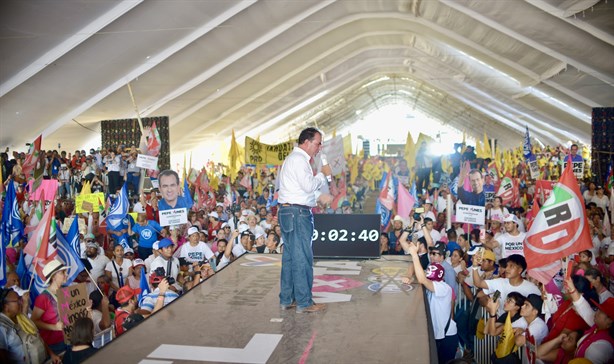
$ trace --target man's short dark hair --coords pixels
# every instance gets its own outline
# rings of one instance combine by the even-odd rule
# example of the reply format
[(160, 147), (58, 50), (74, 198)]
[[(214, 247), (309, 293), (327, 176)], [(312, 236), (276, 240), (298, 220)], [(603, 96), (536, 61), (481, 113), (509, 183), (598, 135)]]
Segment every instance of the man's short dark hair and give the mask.
[(180, 180), (179, 176), (177, 172), (173, 170), (168, 169), (163, 171), (159, 174), (158, 179), (160, 181), (162, 177), (167, 176), (175, 176), (178, 186), (180, 182)]
[(474, 174), (478, 174), (482, 177), (483, 177), (481, 171), (478, 169), (472, 169), (471, 171), (470, 169), (469, 175)]
[(322, 135), (322, 134), (318, 129), (311, 127), (304, 129), (300, 134), (298, 140), (298, 144), (301, 145), (306, 141), (310, 141), (314, 139), (315, 135), (318, 134)]
[(507, 262), (510, 263), (510, 262), (515, 264), (521, 267), (523, 272), (527, 269), (527, 265), (525, 257), (519, 254), (513, 254), (507, 257)]
[(457, 233), (455, 229), (453, 228), (451, 228), (446, 231), (447, 237), (449, 241), (456, 241), (457, 235)]

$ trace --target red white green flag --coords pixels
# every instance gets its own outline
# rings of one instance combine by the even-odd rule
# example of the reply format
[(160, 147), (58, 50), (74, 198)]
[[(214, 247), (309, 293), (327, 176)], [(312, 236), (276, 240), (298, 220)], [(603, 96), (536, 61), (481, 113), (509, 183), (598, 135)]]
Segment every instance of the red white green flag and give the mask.
[[(555, 267), (555, 262), (570, 255), (593, 247), (587, 218), (585, 212), (583, 199), (571, 167), (570, 162), (563, 172), (559, 182), (536, 216), (527, 234), (524, 251), (530, 275), (532, 269), (538, 270), (547, 266)], [(547, 277), (541, 277), (540, 281)]]
[(27, 177), (35, 168), (38, 161), (41, 148), (42, 138), (42, 134), (30, 145), (28, 153), (25, 160), (22, 165), (22, 170), (23, 174)]

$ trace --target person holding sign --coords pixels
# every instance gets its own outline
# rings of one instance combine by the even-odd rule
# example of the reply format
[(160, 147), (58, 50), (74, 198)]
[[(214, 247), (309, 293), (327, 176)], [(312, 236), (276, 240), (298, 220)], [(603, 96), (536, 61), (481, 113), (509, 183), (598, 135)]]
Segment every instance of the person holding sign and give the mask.
[(311, 245), (314, 225), (311, 209), (316, 206), (315, 192), (327, 184), (327, 176), (332, 174), (331, 167), (327, 164), (323, 165), (320, 172), (314, 175), (309, 161), (322, 151), (322, 135), (320, 131), (314, 128), (306, 128), (299, 135), (298, 144), (284, 161), (279, 174), (279, 210), (278, 214), (284, 245), (280, 286), (280, 305), (282, 309), (297, 307), (297, 313), (321, 311), (325, 309), (325, 305), (314, 303), (312, 296), (313, 274), (313, 253)]
[(572, 144), (570, 148), (570, 153), (566, 158), (567, 161), (570, 157), (572, 162), (584, 162), (584, 160), (581, 155), (577, 155), (578, 151), (579, 148), (577, 144)]
[(162, 195), (162, 200), (158, 201), (158, 207), (160, 211), (183, 208), (189, 208), (188, 203), (183, 196), (180, 195), (180, 189), (181, 189), (179, 176), (174, 170), (165, 170), (160, 173), (158, 181), (159, 181), (159, 188)]
[[(463, 204), (470, 205), (485, 206), (486, 199), (485, 198), (483, 174), (477, 169), (473, 169), (469, 171), (469, 164), (466, 162), (461, 171), (457, 182), (461, 185), (457, 187), (457, 193), (458, 197)], [(466, 191), (462, 186), (463, 182), (468, 174), (472, 191)]]
[(36, 298), (31, 318), (39, 330), (42, 338), (52, 352), (52, 360), (55, 364), (60, 362), (59, 355), (65, 351), (67, 347), (64, 341), (63, 328), (65, 327), (59, 317), (57, 294), (61, 286), (66, 283), (67, 277), (66, 272), (68, 268), (58, 260), (54, 259), (45, 265), (43, 269), (43, 274), (46, 280), (47, 288), (39, 295)]

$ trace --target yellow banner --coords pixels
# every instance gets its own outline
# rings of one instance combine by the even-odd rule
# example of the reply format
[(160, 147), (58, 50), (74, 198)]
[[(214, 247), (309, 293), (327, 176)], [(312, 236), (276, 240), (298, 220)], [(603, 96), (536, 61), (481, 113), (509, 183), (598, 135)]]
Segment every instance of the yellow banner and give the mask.
[(95, 193), (85, 194), (81, 194), (76, 197), (75, 201), (76, 213), (93, 212), (99, 212), (99, 206), (101, 203), (104, 207), (105, 200), (104, 193), (100, 192)]
[(281, 165), (286, 157), (292, 152), (294, 146), (294, 142), (290, 141), (274, 145), (270, 145), (261, 143), (254, 139), (247, 137), (245, 139), (245, 164), (264, 164)]

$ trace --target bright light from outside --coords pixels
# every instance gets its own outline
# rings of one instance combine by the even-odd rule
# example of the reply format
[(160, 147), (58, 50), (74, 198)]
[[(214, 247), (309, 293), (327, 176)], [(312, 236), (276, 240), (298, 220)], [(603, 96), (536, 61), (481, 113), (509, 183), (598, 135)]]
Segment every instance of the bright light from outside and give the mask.
[[(429, 150), (432, 155), (440, 155), (454, 153), (453, 144), (462, 142), (463, 133), (449, 126), (444, 125), (439, 121), (414, 110), (407, 104), (398, 103), (384, 106), (369, 113), (363, 113), (361, 118), (349, 129), (340, 132), (344, 135), (349, 132), (352, 136), (352, 144), (355, 151), (362, 148), (362, 141), (370, 140), (370, 151), (372, 155), (378, 154), (378, 145), (382, 151), (389, 144), (405, 144), (408, 131), (409, 131), (415, 144), (421, 132), (434, 139), (435, 143), (430, 146)], [(467, 142), (474, 144), (474, 140), (467, 137)], [(360, 135), (363, 140), (359, 140)]]

